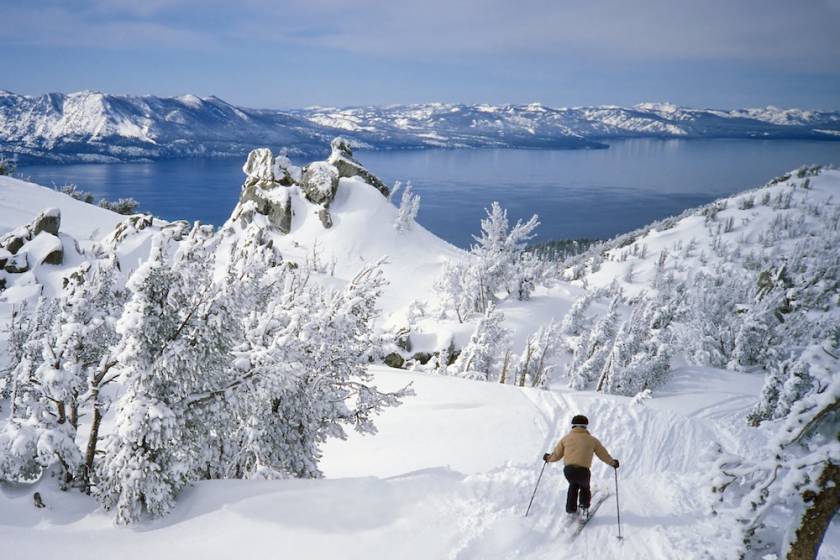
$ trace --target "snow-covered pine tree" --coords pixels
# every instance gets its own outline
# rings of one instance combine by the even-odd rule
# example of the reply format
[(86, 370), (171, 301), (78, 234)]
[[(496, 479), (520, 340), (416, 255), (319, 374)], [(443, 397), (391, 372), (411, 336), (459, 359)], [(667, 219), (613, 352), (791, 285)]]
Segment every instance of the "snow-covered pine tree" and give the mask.
[(398, 208), (398, 214), (393, 225), (397, 231), (405, 231), (410, 229), (415, 220), (419, 210), (421, 200), (420, 195), (413, 193), (413, 187), (411, 182), (407, 182), (403, 190), (401, 197), (400, 204)]
[(26, 343), (33, 327), (33, 313), (27, 302), (12, 307), (9, 323), (5, 330), (7, 334), (7, 360), (4, 369), (0, 370), (0, 403), (10, 398), (13, 386), (13, 374), (25, 355)]
[(524, 288), (529, 295), (531, 291), (521, 284), (528, 279), (519, 268), (520, 254), (528, 240), (533, 238), (533, 232), (539, 225), (538, 217), (534, 215), (525, 223), (519, 221), (511, 229), (506, 212), (499, 203), (494, 201), (490, 210), (486, 210), (487, 217), (481, 220), (481, 234), (473, 237), (475, 242), (470, 251), (473, 258), (472, 265), (477, 267), (480, 294), (476, 299), (476, 311), (484, 312), (488, 304), (495, 300), (496, 292), (502, 288), (511, 289), (511, 283), (515, 283), (517, 292)]
[(681, 309), (677, 312), (684, 326), (680, 331), (680, 346), (684, 348), (688, 359), (697, 364), (722, 368), (726, 367), (732, 357), (740, 324), (739, 312), (744, 304), (750, 300), (750, 291), (753, 281), (744, 277), (743, 271), (735, 272), (722, 267), (710, 272), (698, 272), (687, 284), (684, 290), (685, 296), (681, 301)]
[(463, 322), (472, 311), (478, 306), (475, 299), (480, 295), (481, 291), (475, 268), (470, 266), (469, 258), (462, 260), (448, 260), (443, 263), (440, 274), (435, 281), (435, 287), (439, 294), (441, 310), (441, 315), (445, 316), (447, 310), (453, 310), (460, 324)]
[(504, 320), (504, 314), (491, 304), (479, 320), (468, 344), (464, 347), (453, 365), (459, 376), (488, 381), (496, 381), (501, 373), (501, 362), (508, 347), (510, 333), (502, 324)]
[[(72, 482), (84, 484), (86, 471), (77, 433), (82, 408), (96, 408), (93, 387), (95, 372), (100, 370), (115, 339), (114, 322), (122, 307), (122, 293), (114, 287), (116, 264), (114, 258), (90, 264), (86, 262), (65, 277), (62, 291), (56, 300), (40, 300), (34, 319), (27, 321), (28, 327), (19, 327), (13, 335), (20, 346), (17, 354), (13, 355), (18, 365), (13, 401), (13, 409), (5, 428), (7, 434), (18, 432), (17, 444), (10, 451), (17, 468), (0, 472), (0, 477), (16, 478), (21, 475), (34, 476), (42, 470), (53, 470), (60, 476), (62, 486)], [(88, 443), (95, 446), (95, 431), (91, 431), (93, 442)], [(98, 427), (95, 417), (92, 426)]]
[(236, 401), (242, 423), (237, 429), (242, 441), (242, 451), (229, 469), (250, 477), (317, 477), (321, 475), (318, 465), (321, 444), (329, 437), (345, 438), (344, 425), (363, 433), (374, 433), (373, 416), (385, 407), (395, 405), (410, 392), (406, 389), (392, 393), (383, 393), (371, 384), (367, 364), (376, 341), (373, 329), (377, 300), (384, 284), (380, 264), (375, 264), (364, 268), (343, 290), (338, 291), (298, 281), (294, 272), (282, 272), (282, 287), (274, 283), (274, 290), (280, 289), (280, 295), (272, 301), (266, 312), (255, 317), (253, 328), (249, 330), (247, 350), (238, 353), (248, 362), (247, 369), (253, 377), (253, 382), (239, 386), (244, 392)]
[[(722, 453), (718, 459), (712, 488), (718, 499), (715, 509), (716, 513), (726, 513), (737, 521), (739, 540), (735, 553), (743, 556), (749, 551), (765, 556), (774, 554), (787, 559), (816, 558), (824, 535), (840, 504), (840, 495), (837, 490), (840, 485), (840, 446), (837, 439), (840, 403), (840, 330), (836, 330), (820, 343), (810, 345), (802, 354), (795, 369), (811, 377), (810, 389), (803, 391), (782, 420), (775, 421), (775, 435), (762, 457), (744, 458)], [(781, 511), (785, 519), (792, 519), (794, 523), (781, 535), (772, 533), (779, 530), (777, 524), (764, 522), (775, 512)]]
[(551, 373), (555, 366), (555, 358), (559, 349), (559, 324), (552, 319), (548, 324), (542, 326), (532, 335), (528, 339), (524, 350), (520, 355), (515, 369), (519, 387), (528, 385), (534, 387), (548, 388), (551, 382)]
[(618, 326), (618, 307), (620, 300), (620, 296), (615, 296), (611, 301), (607, 313), (596, 322), (588, 332), (584, 331), (581, 335), (568, 371), (569, 377), (569, 386), (579, 390), (585, 388), (599, 376), (612, 349), (613, 342)]
[(210, 413), (202, 416), (187, 412), (185, 407), (191, 395), (223, 385), (229, 367), (233, 342), (237, 339), (236, 324), (212, 279), (212, 261), (203, 247), (208, 239), (208, 232), (196, 226), (170, 265), (166, 250), (167, 237), (162, 234), (155, 237), (150, 257), (130, 278), (127, 287), (132, 294), (116, 327), (121, 339), (117, 350), (121, 379), (126, 390), (118, 402), (114, 430), (106, 440), (103, 459), (96, 465), (95, 494), (106, 509), (114, 509), (117, 524), (126, 524), (138, 521), (144, 512), (154, 516), (165, 515), (174, 504), (175, 495), (186, 485), (200, 476), (204, 463)]
[(17, 365), (14, 370), (10, 412), (0, 431), (0, 480), (31, 480), (37, 478), (46, 470), (57, 469), (62, 485), (81, 461), (81, 455), (73, 439), (74, 432), (67, 421), (66, 413), (60, 416), (59, 403), (51, 400), (52, 392), (50, 386), (59, 390), (65, 389), (49, 339), (57, 308), (56, 300), (41, 297), (36, 306)]
[(570, 309), (563, 318), (560, 328), (560, 334), (567, 336), (576, 336), (580, 335), (587, 319), (586, 314), (588, 308), (595, 297), (594, 292), (587, 292), (575, 300)]

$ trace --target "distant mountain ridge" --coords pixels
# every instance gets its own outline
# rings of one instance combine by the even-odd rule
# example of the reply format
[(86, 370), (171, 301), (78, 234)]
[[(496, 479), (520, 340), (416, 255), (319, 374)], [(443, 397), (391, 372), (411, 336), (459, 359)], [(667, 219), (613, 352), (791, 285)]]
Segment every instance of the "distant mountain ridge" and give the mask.
[(537, 103), (525, 105), (446, 104), (440, 103), (339, 108), (318, 107), (286, 111), (237, 107), (213, 96), (201, 98), (191, 95), (170, 97), (114, 95), (88, 91), (67, 94), (53, 93), (33, 97), (0, 90), (0, 152), (27, 161), (49, 161), (60, 163), (91, 161), (115, 162), (182, 158), (242, 156), (257, 146), (290, 147), (292, 155), (313, 155), (321, 153), (326, 140), (340, 134), (349, 138), (355, 146), (376, 149), (459, 148), (605, 148), (604, 141), (623, 138), (715, 138), (840, 140), (840, 111), (811, 111), (777, 108), (726, 110), (684, 108), (669, 104), (646, 103), (630, 107), (611, 106), (554, 108)]

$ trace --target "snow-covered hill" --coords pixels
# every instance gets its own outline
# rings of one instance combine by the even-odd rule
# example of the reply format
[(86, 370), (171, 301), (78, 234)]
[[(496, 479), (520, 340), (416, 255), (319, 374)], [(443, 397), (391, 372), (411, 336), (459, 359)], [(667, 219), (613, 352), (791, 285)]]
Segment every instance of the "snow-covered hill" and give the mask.
[[(812, 446), (784, 446), (784, 435), (811, 423), (806, 414), (839, 395), (833, 361), (820, 353), (823, 330), (836, 330), (840, 171), (805, 167), (768, 185), (623, 235), (553, 269), (543, 262), (538, 285), (526, 302), (499, 289), (497, 307), (511, 336), (486, 350), (520, 368), (537, 329), (578, 312), (575, 326), (549, 329), (555, 349), (545, 390), (502, 382), (497, 370), (483, 372), (490, 383), (454, 378), (473, 376), (468, 365), (414, 361), (412, 354), (464, 349), (490, 312), (456, 318), (442, 302), (444, 289), (436, 282), (447, 263), (468, 257), (410, 220), (389, 196), (389, 190), (354, 157), (349, 141), (334, 139), (329, 157), (301, 168), (267, 149), (253, 150), (246, 161), (240, 202), (218, 232), (136, 217), (124, 218), (35, 185), (0, 177), (0, 238), (21, 253), (43, 234), (39, 219), (62, 215), (57, 235), (68, 259), (61, 263), (33, 261), (31, 270), (1, 273), (8, 287), (0, 292), (0, 324), (7, 327), (14, 306), (41, 293), (54, 296), (83, 260), (118, 258), (118, 284), (148, 259), (153, 238), (179, 249), (184, 273), (167, 275), (165, 281), (185, 286), (150, 304), (139, 298), (148, 266), (130, 282), (132, 321), (120, 320), (120, 336), (163, 307), (210, 341), (192, 335), (171, 350), (175, 374), (157, 397), (132, 389), (155, 405), (130, 409), (124, 398), (129, 384), (168, 373), (158, 362), (133, 377), (128, 365), (107, 389), (96, 464), (116, 455), (107, 436), (131, 437), (123, 409), (149, 415), (154, 423), (181, 401), (164, 401), (183, 378), (215, 383), (191, 356), (210, 352), (207, 368), (223, 368), (233, 387), (249, 379), (260, 354), (249, 349), (275, 328), (283, 334), (256, 349), (269, 354), (268, 367), (289, 367), (277, 387), (315, 371), (314, 387), (329, 382), (329, 373), (349, 360), (341, 351), (368, 331), (343, 339), (358, 315), (368, 316), (367, 292), (349, 292), (360, 270), (385, 258), (381, 273), (389, 283), (375, 302), (382, 314), (372, 343), (352, 365), (369, 371), (380, 391), (396, 391), (412, 382), (415, 395), (375, 419), (378, 435), (352, 433), (345, 439), (330, 425), (329, 440), (307, 457), (309, 473), (321, 470), (326, 478), (311, 481), (285, 466), (286, 480), (231, 480), (264, 476), (223, 472), (192, 477), (168, 516), (152, 521), (139, 516), (130, 530), (112, 527), (113, 513), (77, 490), (58, 491), (58, 480), (45, 476), (35, 485), (0, 482), (0, 533), (6, 558), (119, 556), (129, 558), (226, 558), (237, 555), (331, 558), (522, 558), (737, 559), (750, 513), (737, 507), (758, 476), (767, 471), (770, 502), (751, 558), (774, 558), (802, 513), (802, 476), (838, 453), (831, 441), (817, 435)], [(620, 461), (619, 478), (624, 541), (617, 540), (613, 494), (580, 536), (571, 543), (563, 509), (564, 478), (558, 464), (547, 466), (530, 517), (523, 516), (542, 465), (540, 459), (579, 412), (589, 415), (593, 431)], [(596, 391), (592, 378), (579, 391), (568, 388), (578, 355), (568, 350), (590, 337), (618, 363), (634, 351), (632, 332), (669, 344), (669, 373), (647, 387)], [(22, 378), (34, 413), (0, 435), (17, 434), (12, 455), (25, 454), (27, 433), (43, 431), (37, 459), (49, 462), (55, 435), (69, 429), (48, 413), (56, 398), (37, 400), (43, 386)], [(258, 285), (272, 292), (265, 309), (249, 307), (247, 336), (222, 357), (211, 353), (239, 328), (235, 305), (250, 303), (240, 293)], [(249, 454), (264, 431), (282, 435), (288, 423), (252, 412), (245, 432)], [(765, 413), (760, 427), (748, 426), (774, 375), (780, 380), (779, 395), (790, 400)], [(324, 413), (309, 385), (269, 402), (274, 409), (293, 398), (299, 412)], [(262, 259), (277, 276), (234, 276), (229, 265), (243, 256)], [(255, 392), (220, 403), (202, 420), (215, 423), (231, 409), (247, 413)], [(775, 353), (738, 355), (727, 345), (748, 322), (755, 318), (743, 349), (771, 348)], [(823, 560), (840, 556), (840, 528), (835, 520), (820, 553)], [(597, 490), (615, 492), (613, 470), (596, 463), (592, 478)], [(698, 334), (710, 323), (724, 350), (720, 357), (700, 352), (708, 341)], [(746, 472), (724, 497), (711, 491), (719, 475)], [(383, 366), (380, 345), (408, 359), (407, 371)], [(82, 399), (77, 444), (88, 434), (90, 401), (98, 394)], [(660, 307), (652, 328), (637, 329), (650, 300)], [(60, 387), (59, 369), (41, 368), (28, 374)], [(322, 288), (353, 295), (347, 306), (337, 306)], [(143, 332), (148, 338), (173, 325), (169, 317)], [(296, 418), (290, 439), (305, 435), (307, 418)], [(206, 263), (227, 276), (218, 292)], [(591, 335), (610, 313), (617, 306), (611, 329)], [(3, 334), (0, 367), (14, 353)], [(285, 447), (276, 463), (298, 458), (294, 447)], [(228, 390), (202, 384), (200, 398)], [(74, 329), (66, 319), (44, 337)], [(820, 391), (805, 388), (809, 376), (823, 384)], [(62, 314), (73, 316), (73, 299), (63, 302)], [(127, 444), (116, 452), (133, 452), (145, 444)], [(127, 465), (128, 480), (146, 475)], [(722, 368), (696, 364), (720, 358)], [(167, 260), (157, 256), (156, 266), (165, 272)], [(35, 508), (34, 491), (47, 507)], [(777, 377), (795, 371), (793, 382)], [(646, 371), (631, 371), (646, 383)], [(4, 423), (8, 402), (0, 401)], [(224, 289), (241, 299), (224, 299)], [(676, 326), (663, 337), (668, 320)], [(194, 315), (182, 302), (202, 310)]]
[(236, 107), (217, 98), (188, 95), (173, 98), (115, 95), (87, 91), (68, 94), (54, 93), (31, 97), (0, 90), (0, 153), (14, 154), (23, 160), (74, 161), (121, 161), (183, 157), (213, 157), (243, 155), (258, 145), (287, 149), (293, 154), (320, 154), (325, 140), (340, 133), (350, 138), (355, 145), (379, 149), (442, 147), (447, 148), (605, 148), (604, 140), (633, 137), (678, 138), (798, 138), (840, 140), (840, 113), (773, 108), (736, 110), (692, 109), (666, 104), (643, 104), (632, 107), (600, 106), (595, 107), (553, 108), (537, 103), (525, 105), (471, 105), (438, 103), (379, 107), (324, 108), (320, 107), (290, 111), (260, 110)]

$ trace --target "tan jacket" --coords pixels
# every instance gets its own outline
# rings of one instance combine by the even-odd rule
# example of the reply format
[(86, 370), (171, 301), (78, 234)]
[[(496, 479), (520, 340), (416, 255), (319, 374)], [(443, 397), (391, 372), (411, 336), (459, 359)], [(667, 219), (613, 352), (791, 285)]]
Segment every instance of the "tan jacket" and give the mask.
[(575, 427), (559, 441), (547, 460), (549, 462), (555, 462), (565, 458), (564, 464), (591, 468), (593, 454), (612, 467), (614, 460), (598, 439), (588, 433), (587, 429)]

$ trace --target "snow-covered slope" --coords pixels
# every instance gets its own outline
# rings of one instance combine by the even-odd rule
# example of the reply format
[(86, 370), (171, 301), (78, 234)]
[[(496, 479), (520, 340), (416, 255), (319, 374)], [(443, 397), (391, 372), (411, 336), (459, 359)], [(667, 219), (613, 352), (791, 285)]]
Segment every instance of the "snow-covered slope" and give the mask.
[(840, 140), (840, 113), (769, 108), (726, 111), (683, 108), (667, 104), (643, 104), (632, 107), (600, 106), (596, 107), (554, 108), (535, 103), (524, 105), (470, 105), (437, 103), (380, 107), (314, 108), (291, 111), (260, 110), (237, 107), (215, 97), (200, 98), (193, 95), (170, 97), (112, 95), (87, 91), (68, 94), (54, 93), (31, 97), (0, 90), (0, 153), (14, 154), (22, 160), (75, 161), (122, 161), (184, 157), (213, 157), (243, 155), (257, 145), (289, 149), (291, 153), (311, 155), (322, 152), (324, 140), (341, 132), (357, 145), (379, 149), (439, 147), (604, 148), (603, 139), (631, 137), (688, 138), (800, 138)]
[[(79, 494), (42, 489), (45, 510), (32, 508), (31, 491), (5, 486), (0, 491), (0, 534), (11, 560), (47, 556), (59, 550), (68, 558), (119, 556), (128, 559), (264, 557), (365, 559), (387, 557), (414, 559), (621, 559), (728, 558), (729, 527), (707, 513), (703, 482), (706, 452), (718, 441), (741, 450), (762, 446), (765, 435), (742, 427), (745, 408), (759, 390), (760, 378), (712, 370), (681, 370), (664, 390), (673, 394), (637, 405), (627, 398), (564, 391), (544, 392), (376, 368), (377, 384), (389, 389), (413, 382), (418, 396), (381, 417), (379, 435), (331, 443), (325, 451), (326, 480), (240, 481), (202, 482), (186, 492), (170, 517), (135, 530), (113, 528), (110, 518)], [(623, 541), (617, 541), (615, 498), (611, 496), (577, 540), (569, 542), (562, 509), (566, 482), (556, 463), (546, 468), (529, 517), (523, 517), (541, 466), (540, 456), (562, 435), (573, 413), (587, 413), (593, 421), (592, 430), (622, 462), (619, 483)], [(596, 463), (592, 482), (597, 490), (615, 492), (611, 469)], [(828, 559), (840, 552), (836, 538), (824, 544), (822, 558)], [(696, 380), (701, 376), (708, 381), (699, 387)]]
[(798, 243), (820, 240), (814, 236), (824, 229), (830, 229), (840, 215), (836, 205), (840, 194), (840, 169), (803, 168), (773, 180), (763, 187), (720, 199), (702, 208), (687, 210), (680, 216), (665, 219), (633, 232), (622, 235), (595, 248), (577, 259), (567, 275), (582, 277), (590, 287), (604, 288), (615, 282), (631, 296), (656, 289), (656, 283), (666, 278), (681, 280), (731, 264), (752, 271), (765, 259), (777, 257), (784, 262), (793, 254)]

